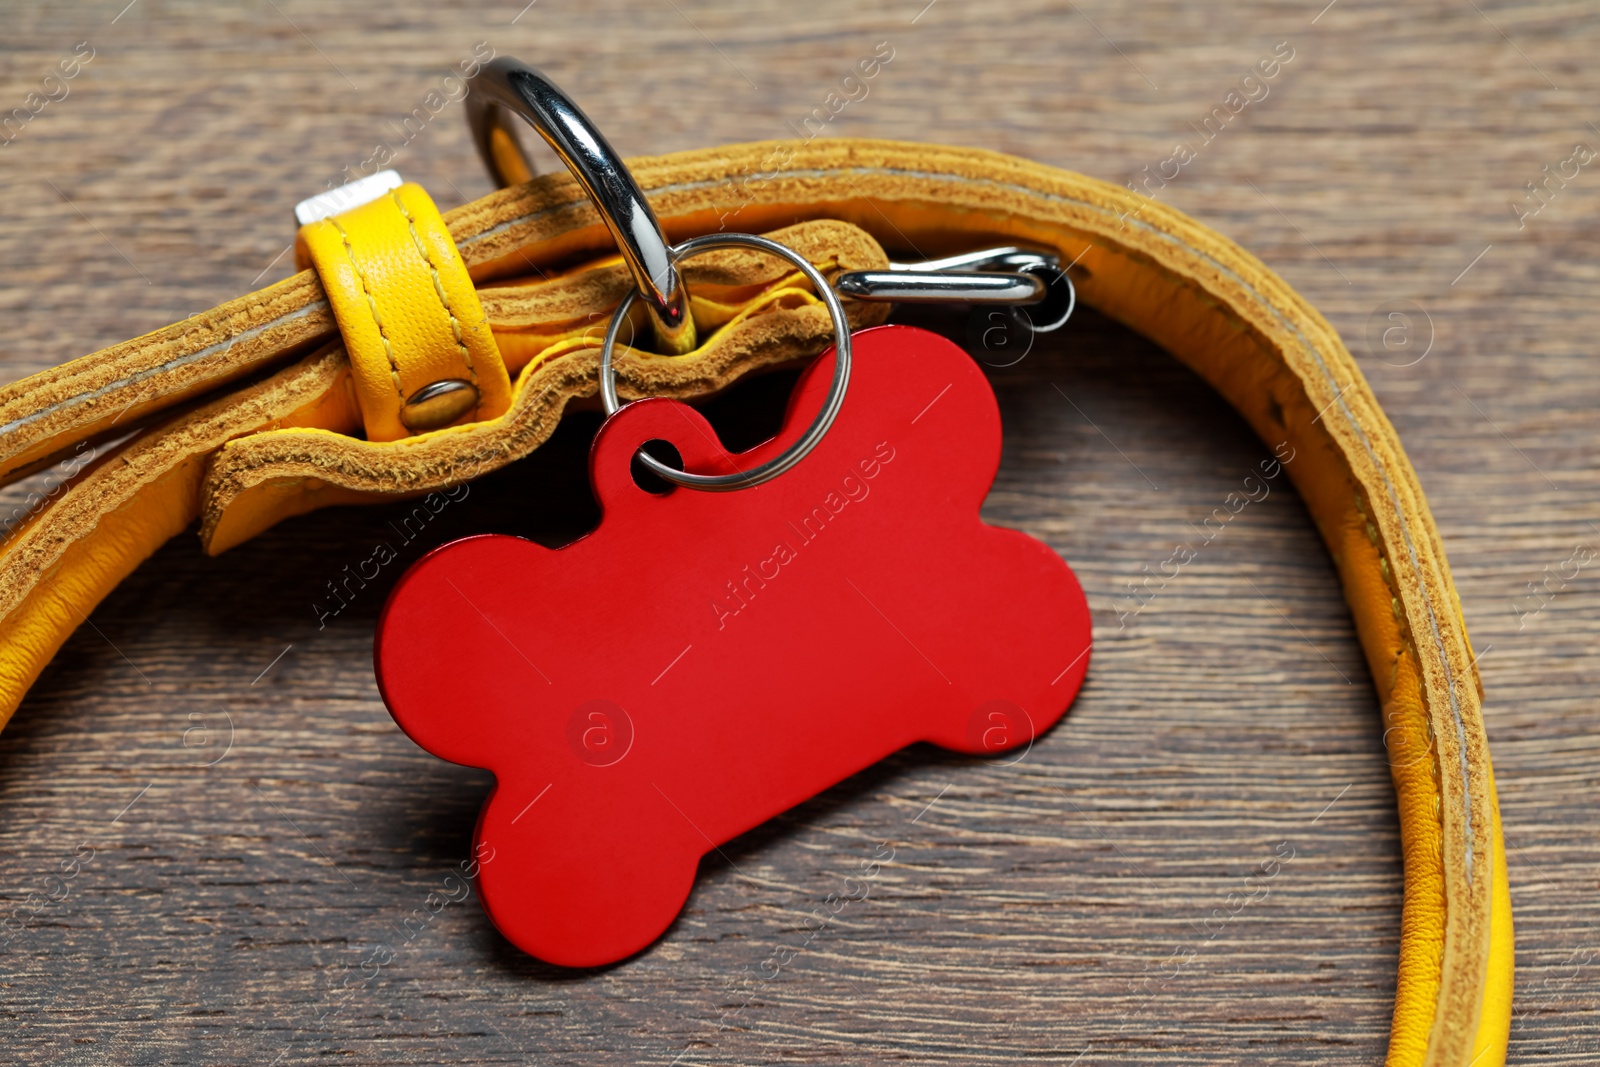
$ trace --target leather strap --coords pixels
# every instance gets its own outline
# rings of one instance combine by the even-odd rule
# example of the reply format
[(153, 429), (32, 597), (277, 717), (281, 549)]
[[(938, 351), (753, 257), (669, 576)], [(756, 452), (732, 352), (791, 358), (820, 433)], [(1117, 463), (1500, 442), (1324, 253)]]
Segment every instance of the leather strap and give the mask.
[[(779, 142), (732, 146), (629, 162), (673, 241), (721, 227), (758, 232), (812, 218), (851, 222), (887, 245), (929, 255), (1011, 240), (1052, 246), (1073, 262), (1080, 298), (1167, 348), (1216, 387), (1268, 442), (1288, 441), (1297, 458), (1287, 467), (1338, 568), (1379, 697), (1399, 804), (1406, 883), (1389, 1062), (1394, 1067), (1503, 1064), (1510, 1019), (1513, 957), (1510, 900), (1476, 667), (1437, 530), (1398, 438), (1336, 333), (1298, 294), (1241, 248), (1170, 208), (1093, 179), (993, 153), (929, 145), (825, 138), (798, 148)], [(330, 337), (335, 326), (316, 278), (305, 273), (192, 320), (0, 390), (0, 471), (13, 477), (108, 431), (119, 410), (138, 418)], [(260, 410), (284, 435), (238, 433), (210, 459), (214, 501), (238, 486), (287, 486), (314, 471), (323, 503), (394, 497), (497, 465), (493, 442), (543, 439), (490, 420), (387, 444), (283, 427), (315, 425), (287, 393)], [(609, 251), (609, 236), (571, 178), (559, 173), (493, 194), (446, 216), (463, 260), (479, 284)], [(698, 396), (769, 359), (777, 332), (724, 358), (625, 356), (618, 368), (626, 388)], [(556, 411), (577, 391), (581, 338), (568, 356), (540, 363), (545, 377), (523, 375), (515, 404)], [(10, 668), (15, 602), (0, 602), (0, 681), (15, 700), (33, 675)], [(0, 557), (0, 586), (51, 564), (19, 533)], [(229, 429), (215, 422), (182, 430), (195, 453)], [(90, 610), (110, 573), (72, 604)], [(316, 376), (328, 370), (313, 359), (284, 374)], [(178, 523), (174, 511), (144, 537), (163, 536)], [(289, 488), (294, 505), (266, 516), (318, 506)], [(51, 599), (40, 603), (70, 625), (76, 621)], [(58, 558), (60, 576), (91, 564)], [(468, 451), (448, 451), (439, 442), (473, 440)], [(323, 451), (304, 447), (313, 437), (331, 442)], [(808, 308), (783, 320), (799, 327)]]

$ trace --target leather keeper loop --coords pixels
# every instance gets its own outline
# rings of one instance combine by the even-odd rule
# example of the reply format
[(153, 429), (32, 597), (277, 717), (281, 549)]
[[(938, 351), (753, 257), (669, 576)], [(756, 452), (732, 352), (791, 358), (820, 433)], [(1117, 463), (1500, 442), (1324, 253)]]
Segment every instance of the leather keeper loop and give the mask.
[(422, 187), (408, 182), (371, 202), (300, 228), (296, 242), (297, 261), (315, 268), (325, 290), (347, 350), (368, 441), (390, 441), (456, 424), (494, 418), (508, 410), (511, 394), (509, 377), (471, 278), (436, 206)]

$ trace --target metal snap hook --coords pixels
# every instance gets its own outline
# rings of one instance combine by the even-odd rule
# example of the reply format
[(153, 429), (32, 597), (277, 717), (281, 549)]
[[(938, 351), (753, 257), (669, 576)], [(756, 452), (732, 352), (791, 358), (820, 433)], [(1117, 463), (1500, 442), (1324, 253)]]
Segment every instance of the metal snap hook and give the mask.
[(498, 57), (485, 64), (470, 81), (464, 107), (475, 143), (492, 177), (501, 185), (507, 184), (506, 166), (520, 161), (528, 175), (532, 174), (508, 121), (512, 113), (527, 121), (556, 152), (594, 203), (618, 246), (649, 311), (658, 344), (666, 354), (685, 354), (696, 348), (696, 334), (685, 287), (675, 267), (659, 223), (637, 183), (609, 143), (572, 100), (538, 70), (512, 57)]
[(852, 271), (839, 274), (834, 282), (840, 292), (857, 300), (909, 303), (961, 303), (1007, 306), (1014, 322), (1034, 333), (1052, 332), (1065, 324), (1075, 309), (1076, 295), (1072, 281), (1055, 254), (1006, 245), (912, 263), (891, 263), (886, 271)]

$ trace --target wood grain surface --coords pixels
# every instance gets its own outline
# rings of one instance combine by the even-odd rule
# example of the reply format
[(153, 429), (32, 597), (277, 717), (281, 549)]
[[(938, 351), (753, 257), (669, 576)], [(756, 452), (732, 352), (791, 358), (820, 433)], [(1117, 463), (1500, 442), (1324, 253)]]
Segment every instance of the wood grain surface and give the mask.
[[(1048, 541), (1076, 567), (1096, 614), (1096, 658), (1068, 720), (1014, 764), (909, 750), (746, 836), (704, 865), (686, 911), (653, 950), (605, 971), (560, 973), (508, 947), (459, 886), (486, 774), (442, 764), (397, 732), (373, 686), (371, 634), (387, 586), (425, 547), (476, 530), (512, 531), (557, 545), (596, 521), (583, 470), (594, 417), (574, 417), (537, 456), (478, 483), (324, 630), (313, 612), (327, 580), (396, 535), (383, 508), (297, 518), (215, 561), (183, 535), (127, 580), (67, 643), (0, 740), (0, 1061), (45, 1064), (744, 1064), (748, 1063), (1375, 1064), (1385, 1050), (1402, 900), (1397, 825), (1376, 704), (1329, 559), (1287, 484), (1241, 513), (1138, 613), (1128, 613), (1127, 583), (1157, 569), (1268, 452), (1214, 394), (1160, 350), (1090, 312), (992, 376), (1006, 424), (1004, 460), (985, 514)], [(0, 371), (8, 380), (163, 325), (288, 274), (292, 205), (384, 147), (447, 208), (488, 191), (456, 102), (409, 130), (401, 122), (481, 46), (538, 64), (569, 90), (626, 155), (787, 136), (883, 41), (894, 57), (824, 131), (988, 146), (1117, 181), (1141, 179), (1187, 143), (1194, 156), (1156, 194), (1239, 241), (1283, 274), (1339, 328), (1401, 433), (1437, 516), (1478, 652), (1510, 858), (1519, 972), (1511, 1061), (1579, 1065), (1600, 1059), (1600, 756), (1596, 619), (1600, 606), (1600, 366), (1595, 164), (1534, 202), (1525, 191), (1585, 144), (1600, 148), (1600, 21), (1586, 4), (1471, 0), (1191, 3), (1096, 0), (896, 0), (417, 3), (6, 0), (0, 11), (0, 112), (53, 95), (0, 149)], [(718, 425), (747, 438), (776, 421), (787, 379), (769, 376), (717, 402)], [(1196, 129), (1252, 67), (1281, 48), (1293, 53), (1260, 97), (1207, 139)], [(890, 850), (866, 894), (808, 930), (854, 871)], [(69, 82), (40, 82), (85, 40), (93, 56)], [(969, 339), (963, 313), (900, 316)]]

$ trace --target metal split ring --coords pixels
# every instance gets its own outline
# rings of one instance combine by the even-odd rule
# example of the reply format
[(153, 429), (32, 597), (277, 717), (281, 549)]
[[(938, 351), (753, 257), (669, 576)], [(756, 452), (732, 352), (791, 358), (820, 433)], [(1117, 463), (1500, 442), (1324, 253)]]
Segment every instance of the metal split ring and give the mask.
[[(847, 389), (851, 365), (851, 341), (849, 323), (840, 300), (821, 273), (808, 260), (790, 248), (768, 238), (748, 234), (733, 233), (708, 235), (692, 238), (668, 249), (673, 264), (708, 250), (733, 247), (752, 248), (784, 258), (796, 266), (808, 278), (828, 309), (834, 327), (835, 367), (825, 403), (803, 435), (779, 455), (749, 470), (719, 475), (694, 474), (669, 467), (642, 450), (636, 455), (652, 472), (674, 484), (702, 490), (727, 491), (756, 486), (791, 469), (815, 447), (830, 428), (843, 403)], [(637, 295), (631, 290), (614, 313), (603, 341), (599, 376), (602, 402), (608, 415), (615, 414), (621, 406), (616, 389), (613, 354), (620, 329)]]

